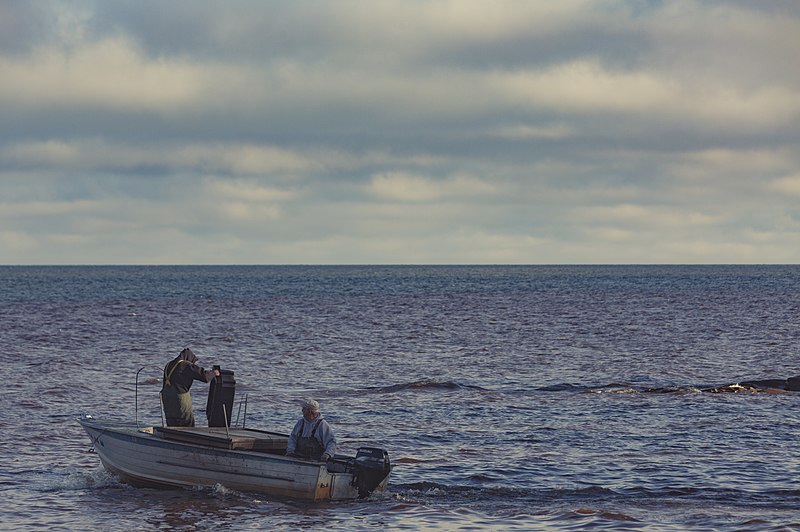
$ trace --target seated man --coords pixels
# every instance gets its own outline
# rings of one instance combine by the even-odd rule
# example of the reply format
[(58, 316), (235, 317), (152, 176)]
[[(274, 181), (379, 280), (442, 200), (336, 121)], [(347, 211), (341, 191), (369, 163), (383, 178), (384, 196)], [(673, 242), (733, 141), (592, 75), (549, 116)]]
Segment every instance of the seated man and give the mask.
[(334, 434), (329, 424), (319, 413), (319, 405), (317, 401), (309, 399), (304, 403), (302, 408), (303, 416), (295, 425), (289, 437), (286, 454), (290, 456), (295, 456), (311, 460), (327, 462), (334, 456), (336, 449), (336, 443)]

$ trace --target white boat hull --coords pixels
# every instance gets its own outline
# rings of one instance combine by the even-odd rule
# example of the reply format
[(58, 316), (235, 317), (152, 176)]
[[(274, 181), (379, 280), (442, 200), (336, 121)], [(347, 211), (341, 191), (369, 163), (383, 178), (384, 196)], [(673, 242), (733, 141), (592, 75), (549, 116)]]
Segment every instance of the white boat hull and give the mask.
[[(354, 499), (360, 496), (352, 472), (330, 472), (324, 463), (256, 451), (220, 448), (164, 438), (157, 429), (137, 429), (133, 424), (103, 423), (90, 419), (78, 419), (89, 436), (104, 466), (123, 480), (137, 486), (166, 488), (222, 485), (235, 490), (259, 492), (275, 496), (317, 501)], [(383, 491), (388, 481), (388, 471), (386, 477), (373, 491)]]

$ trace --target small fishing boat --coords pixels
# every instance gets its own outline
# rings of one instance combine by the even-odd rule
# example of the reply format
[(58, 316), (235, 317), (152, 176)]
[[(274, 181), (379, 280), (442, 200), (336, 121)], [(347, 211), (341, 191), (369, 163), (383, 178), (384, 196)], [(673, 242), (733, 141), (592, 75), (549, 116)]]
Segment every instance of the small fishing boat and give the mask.
[[(87, 415), (77, 420), (91, 438), (94, 449), (106, 469), (133, 485), (143, 487), (171, 488), (221, 485), (234, 490), (258, 492), (274, 496), (316, 501), (364, 498), (386, 488), (392, 467), (386, 451), (375, 447), (360, 447), (354, 456), (336, 455), (326, 463), (285, 455), (289, 435), (249, 428), (230, 426), (230, 406), (222, 405), (225, 426), (193, 427), (139, 426), (137, 392), (137, 419), (135, 423), (104, 422)], [(208, 397), (211, 405), (214, 388), (213, 383)], [(209, 421), (213, 417), (207, 407)]]

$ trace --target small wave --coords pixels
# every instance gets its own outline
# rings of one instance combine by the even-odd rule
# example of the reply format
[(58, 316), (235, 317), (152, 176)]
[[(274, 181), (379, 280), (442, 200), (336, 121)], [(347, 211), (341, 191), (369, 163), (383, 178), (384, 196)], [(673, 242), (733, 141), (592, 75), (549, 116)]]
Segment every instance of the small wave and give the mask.
[(539, 391), (554, 392), (567, 391), (585, 391), (587, 387), (583, 386), (578, 386), (573, 384), (567, 383), (561, 383), (559, 384), (551, 385), (540, 387), (535, 390)]
[(612, 383), (604, 385), (590, 386), (580, 386), (564, 383), (537, 388), (537, 391), (558, 392), (571, 392), (589, 394), (639, 394), (643, 393), (652, 394), (669, 394), (692, 393), (722, 391), (718, 389), (708, 389), (690, 385), (682, 386), (638, 387), (616, 383)]
[(444, 485), (432, 482), (420, 482), (414, 484), (395, 486), (392, 489), (395, 495), (402, 500), (407, 501), (409, 497), (413, 498), (422, 497), (429, 497), (433, 498), (446, 497), (450, 497), (452, 494), (449, 488)]
[[(754, 518), (756, 519), (751, 519), (741, 523), (741, 526), (749, 527), (765, 525), (768, 525), (770, 522), (767, 520), (759, 518)], [(791, 529), (794, 527), (790, 527), (786, 529)]]
[(479, 386), (462, 384), (454, 381), (438, 381), (425, 379), (422, 380), (382, 387), (376, 387), (366, 388), (367, 391), (375, 393), (394, 393), (408, 391), (426, 391), (449, 390), (476, 390), (485, 391), (485, 389)]
[(698, 388), (686, 386), (669, 386), (644, 388), (624, 387), (606, 386), (608, 387), (595, 388), (587, 390), (583, 393), (600, 394), (638, 394), (642, 393), (657, 394), (690, 393), (700, 392), (701, 390)]
[(575, 510), (575, 514), (596, 516), (597, 517), (614, 521), (627, 521), (638, 522), (639, 520), (626, 514), (604, 511), (606, 510), (595, 510), (587, 508), (580, 508)]
[(593, 389), (587, 390), (583, 393), (594, 394), (598, 394), (613, 393), (620, 394), (635, 393), (639, 393), (639, 391), (633, 388), (609, 388), (605, 389)]
[(580, 386), (569, 383), (560, 383), (536, 388), (536, 391), (551, 392), (569, 392), (599, 394), (636, 394), (640, 393), (657, 394), (671, 394), (712, 393), (783, 393), (789, 391), (785, 387), (781, 387), (778, 380), (765, 380), (723, 385), (714, 387), (691, 385), (670, 385), (650, 387), (640, 387), (614, 382), (603, 385), (591, 386)]
[(393, 460), (393, 464), (409, 464), (426, 463), (435, 462), (439, 460), (427, 459), (420, 459), (408, 457), (403, 457)]
[(777, 499), (794, 499), (800, 490), (788, 490), (760, 493), (755, 493), (744, 490), (686, 486), (667, 486), (656, 489), (640, 486), (617, 489), (600, 486), (548, 488), (500, 486), (487, 482), (482, 484), (477, 481), (475, 485), (452, 484), (428, 481), (405, 484), (390, 484), (390, 492), (399, 499), (444, 499), (461, 504), (473, 501), (511, 500), (518, 501), (573, 501), (576, 506), (593, 508), (610, 501), (629, 500), (645, 500), (686, 499), (720, 501), (737, 501), (754, 504), (767, 502), (774, 504)]
[(218, 483), (210, 488), (211, 493), (215, 496), (221, 497), (232, 496), (241, 496), (241, 493), (236, 490), (227, 487)]
[(800, 497), (800, 489), (778, 489), (774, 490), (766, 491), (766, 494), (771, 496), (786, 497)]
[(219, 341), (225, 343), (233, 343), (237, 340), (233, 336), (229, 335), (213, 335), (206, 338), (206, 341), (209, 342)]
[(536, 388), (536, 391), (547, 392), (563, 392), (586, 393), (637, 393), (640, 391), (626, 384), (612, 383), (601, 385), (593, 386), (577, 385), (569, 383), (559, 383)]
[(112, 487), (126, 489), (134, 489), (128, 485), (124, 483), (115, 475), (102, 468), (99, 468), (91, 470), (70, 468), (62, 474), (43, 479), (40, 485), (40, 489), (45, 492), (62, 491), (69, 491), (104, 488)]
[(549, 499), (569, 497), (577, 497), (581, 498), (613, 495), (617, 494), (614, 490), (598, 486), (568, 489), (564, 488), (548, 489), (513, 487), (492, 485), (488, 483), (483, 486), (477, 485), (449, 485), (436, 482), (427, 481), (414, 483), (393, 485), (394, 491), (418, 494), (446, 495), (453, 498), (484, 500), (493, 498), (500, 499)]

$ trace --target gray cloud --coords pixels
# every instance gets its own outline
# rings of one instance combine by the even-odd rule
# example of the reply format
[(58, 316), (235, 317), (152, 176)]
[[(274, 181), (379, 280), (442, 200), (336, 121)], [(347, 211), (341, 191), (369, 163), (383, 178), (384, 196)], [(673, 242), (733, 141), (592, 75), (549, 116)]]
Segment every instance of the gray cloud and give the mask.
[(795, 55), (800, 46), (800, 11), (793, 2), (469, 2), (188, 2), (4, 3), (0, 10), (0, 104), (4, 110), (0, 144), (0, 263), (61, 263), (524, 262), (797, 262), (800, 257), (800, 120), (800, 72)]

